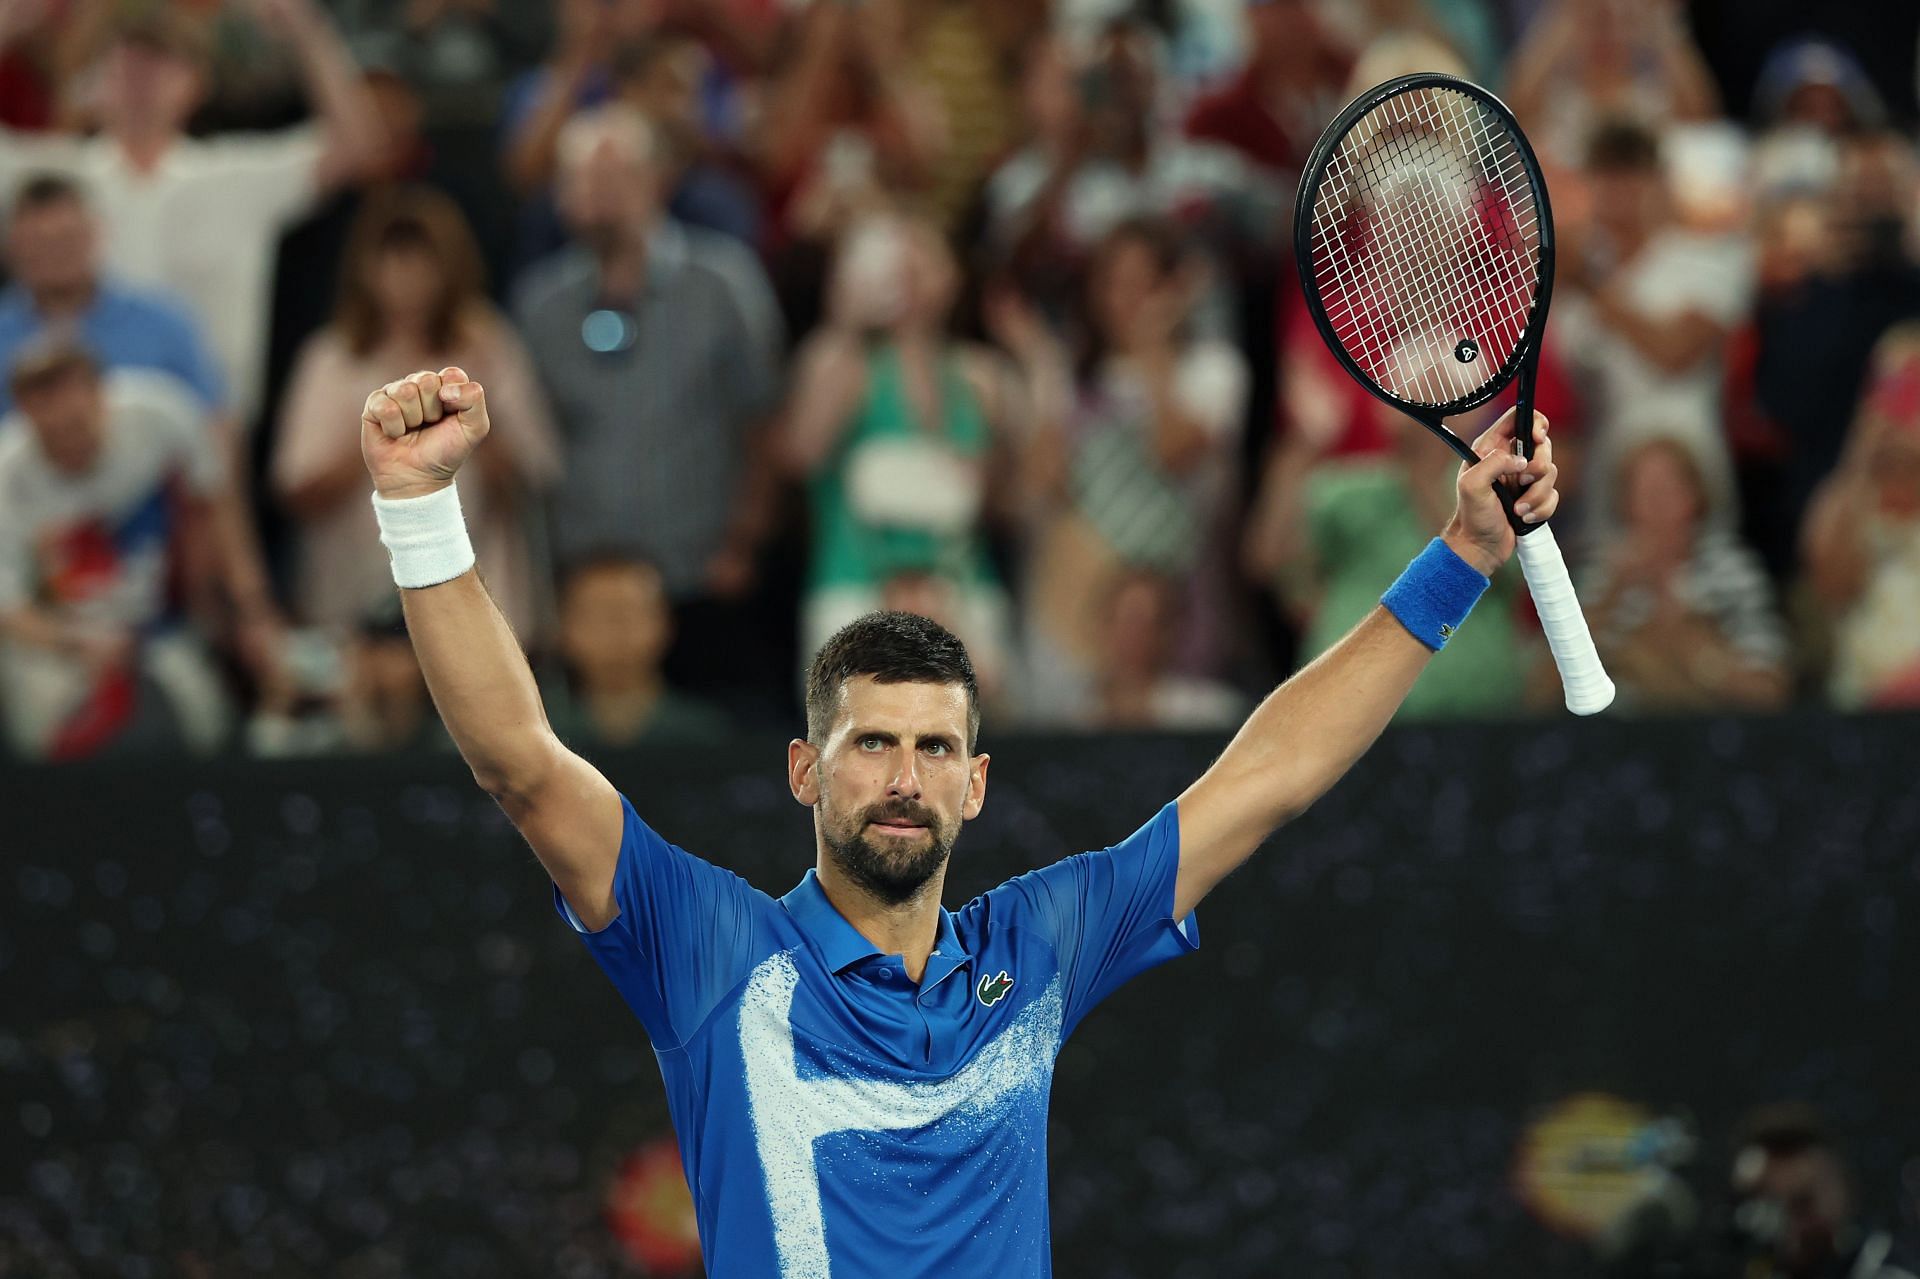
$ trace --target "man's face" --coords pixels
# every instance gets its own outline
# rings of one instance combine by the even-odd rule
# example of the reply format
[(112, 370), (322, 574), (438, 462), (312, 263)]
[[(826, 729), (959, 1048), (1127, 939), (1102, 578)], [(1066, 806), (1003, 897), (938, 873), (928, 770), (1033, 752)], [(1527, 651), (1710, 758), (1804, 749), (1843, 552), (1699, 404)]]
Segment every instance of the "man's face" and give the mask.
[(200, 70), (191, 60), (137, 42), (121, 42), (109, 49), (101, 69), (101, 97), (103, 114), (109, 128), (135, 127), (176, 132), (183, 129), (200, 103), (203, 85)]
[(1664, 220), (1665, 198), (1664, 176), (1656, 169), (1622, 168), (1597, 170), (1592, 175), (1593, 203), (1596, 221), (1606, 233), (1618, 240), (1637, 241), (1658, 229)]
[(1795, 1275), (1816, 1273), (1834, 1259), (1851, 1211), (1845, 1177), (1832, 1155), (1825, 1150), (1812, 1149), (1793, 1155), (1777, 1155), (1769, 1158), (1754, 1193), (1772, 1201), (1780, 1208), (1784, 1220), (1777, 1246), (1778, 1259)]
[(630, 232), (651, 224), (660, 209), (661, 197), (658, 178), (650, 158), (613, 137), (604, 137), (592, 149), (565, 166), (560, 176), (559, 201), (564, 218), (573, 233), (590, 248), (602, 252), (619, 244)]
[(7, 231), (7, 258), (10, 269), (27, 291), (34, 296), (80, 290), (90, 285), (95, 275), (95, 225), (87, 209), (77, 200), (62, 199), (17, 213)]
[(629, 688), (637, 679), (656, 675), (670, 638), (670, 613), (658, 573), (647, 566), (608, 566), (583, 570), (566, 586), (561, 607), (561, 647), (568, 662), (574, 667), (586, 691)]
[(97, 461), (104, 434), (103, 408), (98, 378), (81, 370), (72, 370), (18, 395), (18, 406), (27, 419), (44, 455), (57, 468), (73, 475), (89, 471)]
[(899, 904), (911, 899), (943, 871), (963, 822), (977, 815), (983, 804), (989, 756), (968, 756), (968, 695), (961, 684), (883, 683), (862, 675), (843, 685), (838, 715), (821, 743), (795, 742), (790, 746), (790, 783), (797, 798), (814, 806), (816, 824), (830, 857), (854, 883), (884, 903)]

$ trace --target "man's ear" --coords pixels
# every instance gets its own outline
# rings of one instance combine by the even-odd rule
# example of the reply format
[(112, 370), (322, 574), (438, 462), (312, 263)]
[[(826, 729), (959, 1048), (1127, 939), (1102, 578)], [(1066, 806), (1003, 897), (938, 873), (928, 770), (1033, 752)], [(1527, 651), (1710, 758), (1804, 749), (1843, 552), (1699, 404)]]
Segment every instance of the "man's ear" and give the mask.
[(990, 764), (990, 756), (984, 753), (973, 757), (970, 763), (968, 792), (962, 808), (962, 820), (971, 820), (978, 816), (984, 806), (988, 768)]
[(793, 739), (789, 744), (788, 774), (790, 790), (797, 802), (810, 807), (818, 803), (820, 795), (818, 771), (820, 756), (818, 748), (803, 739)]

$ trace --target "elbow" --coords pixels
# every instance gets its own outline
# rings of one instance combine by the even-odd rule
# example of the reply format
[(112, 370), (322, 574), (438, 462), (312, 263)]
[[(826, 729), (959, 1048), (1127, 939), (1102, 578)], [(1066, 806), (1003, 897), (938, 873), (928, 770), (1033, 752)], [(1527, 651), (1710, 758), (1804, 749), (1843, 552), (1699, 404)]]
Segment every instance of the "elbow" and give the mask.
[(510, 814), (528, 807), (556, 772), (560, 761), (561, 743), (549, 733), (542, 733), (532, 748), (516, 755), (475, 758), (469, 757), (467, 761), (476, 785)]

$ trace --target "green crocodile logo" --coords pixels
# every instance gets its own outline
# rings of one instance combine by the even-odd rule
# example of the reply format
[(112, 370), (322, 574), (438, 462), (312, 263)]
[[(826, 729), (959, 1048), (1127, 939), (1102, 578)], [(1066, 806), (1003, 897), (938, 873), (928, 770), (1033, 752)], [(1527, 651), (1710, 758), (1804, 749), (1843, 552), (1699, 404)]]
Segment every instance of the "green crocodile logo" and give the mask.
[(1006, 996), (1015, 982), (1006, 971), (1002, 970), (996, 975), (982, 977), (978, 983), (977, 995), (983, 1006), (992, 1007)]

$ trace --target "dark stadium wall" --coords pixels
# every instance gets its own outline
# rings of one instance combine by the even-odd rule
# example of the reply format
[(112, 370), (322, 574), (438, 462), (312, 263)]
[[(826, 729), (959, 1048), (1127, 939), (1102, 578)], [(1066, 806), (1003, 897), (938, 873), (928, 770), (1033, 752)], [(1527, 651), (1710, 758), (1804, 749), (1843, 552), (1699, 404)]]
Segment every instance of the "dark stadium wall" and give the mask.
[[(1678, 1116), (1699, 1147), (1679, 1171), (1709, 1224), (1723, 1204), (1728, 1133), (1750, 1105), (1795, 1096), (1824, 1109), (1856, 1165), (1870, 1216), (1898, 1223), (1901, 1175), (1920, 1168), (1911, 974), (1920, 970), (1920, 788), (1913, 785), (1915, 719), (1789, 719), (1398, 731), (1201, 909), (1202, 950), (1128, 986), (1085, 1023), (1061, 1054), (1051, 1129), (1057, 1273), (1073, 1276), (1442, 1276), (1595, 1273), (1582, 1232), (1594, 1229), (1594, 1149), (1632, 1150), (1638, 1117)], [(42, 1274), (613, 1275), (656, 1225), (607, 1217), (610, 1182), (668, 1131), (660, 1080), (639, 1027), (557, 916), (533, 857), (455, 761), (18, 768), (0, 775), (6, 904), (0, 926), (0, 1269)], [(990, 801), (955, 855), (950, 904), (1035, 864), (1121, 838), (1206, 765), (1217, 740), (1115, 737), (995, 741)], [(604, 768), (663, 834), (779, 895), (810, 863), (810, 825), (782, 781), (782, 741), (608, 759)], [(1567, 1138), (1566, 1108), (1606, 1119)]]

